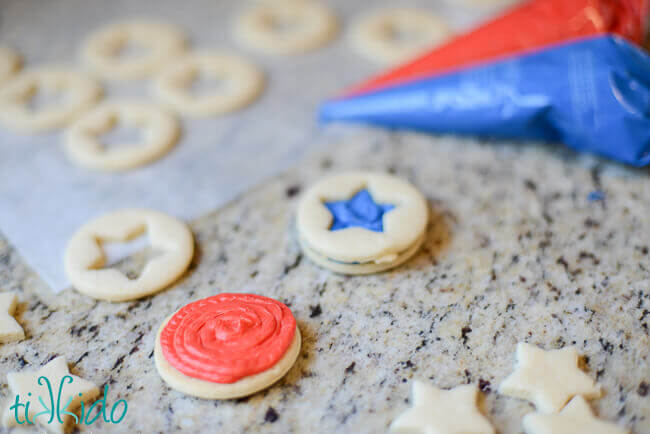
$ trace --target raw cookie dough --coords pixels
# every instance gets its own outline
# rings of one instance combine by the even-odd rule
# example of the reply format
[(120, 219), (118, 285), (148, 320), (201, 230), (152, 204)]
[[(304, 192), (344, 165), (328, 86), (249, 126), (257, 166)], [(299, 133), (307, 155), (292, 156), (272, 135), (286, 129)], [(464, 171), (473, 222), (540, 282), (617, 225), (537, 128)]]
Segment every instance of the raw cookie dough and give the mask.
[(441, 43), (450, 36), (451, 32), (445, 23), (440, 18), (425, 10), (406, 8), (386, 8), (363, 17), (356, 22), (351, 32), (351, 41), (353, 45), (361, 54), (370, 59), (387, 64), (394, 64), (408, 60)]
[(571, 398), (577, 395), (582, 395), (587, 398), (598, 398), (601, 394), (600, 386), (578, 367), (579, 356), (576, 347), (568, 347), (558, 350), (545, 351), (527, 343), (519, 343), (517, 347), (517, 363), (515, 371), (502, 382), (499, 388), (501, 394), (527, 400), (533, 402), (539, 412), (548, 413), (559, 412)]
[[(177, 119), (170, 113), (155, 104), (139, 102), (107, 102), (93, 109), (81, 117), (72, 124), (67, 132), (65, 142), (65, 148), (70, 159), (79, 164), (88, 168), (100, 170), (112, 171), (132, 169), (149, 163), (160, 158), (169, 152), (177, 142), (180, 132), (180, 125)], [(141, 128), (146, 132), (143, 143), (120, 145), (115, 148), (106, 149), (100, 140), (99, 136), (108, 132), (120, 123)]]
[[(424, 239), (428, 216), (427, 202), (420, 192), (409, 183), (391, 175), (371, 172), (350, 172), (326, 178), (309, 189), (303, 196), (298, 206), (296, 223), (299, 241), (306, 255), (317, 264), (337, 272), (349, 274), (366, 274), (382, 271), (400, 265), (417, 252)], [(336, 218), (330, 209), (341, 208), (342, 215), (349, 219), (349, 227), (336, 230)], [(373, 230), (363, 226), (363, 219), (381, 220), (381, 231)], [(355, 202), (365, 189), (370, 196), (370, 201)]]
[(2, 343), (24, 339), (25, 335), (23, 330), (19, 323), (13, 318), (17, 303), (17, 295), (13, 292), (9, 292), (5, 293), (0, 293), (0, 343)]
[[(66, 380), (65, 387), (61, 388), (60, 402), (62, 407), (70, 400), (70, 404), (65, 408), (61, 408), (61, 414), (64, 424), (59, 423), (56, 417), (49, 424), (50, 412), (40, 415), (35, 422), (50, 431), (59, 433), (67, 431), (72, 423), (72, 418), (63, 413), (64, 409), (73, 413), (82, 403), (86, 406), (96, 400), (100, 392), (97, 386), (93, 383), (74, 375), (70, 374), (65, 357), (57, 357), (36, 371), (12, 373), (7, 374), (7, 382), (11, 392), (10, 397), (19, 396), (22, 403), (29, 399), (30, 403), (28, 414), (32, 422), (37, 413), (45, 410), (39, 401), (39, 397), (48, 406), (51, 400), (47, 386), (38, 384), (39, 378), (44, 377), (48, 379), (55, 393), (59, 393), (59, 387), (63, 377), (68, 376), (71, 380)], [(19, 426), (14, 413), (7, 406), (3, 416), (3, 423), (5, 427)], [(23, 406), (18, 413), (20, 422), (27, 423), (24, 419), (25, 410)]]
[[(65, 271), (75, 289), (91, 297), (111, 301), (125, 301), (140, 298), (157, 292), (170, 285), (182, 275), (190, 264), (194, 251), (194, 243), (192, 234), (187, 225), (177, 219), (157, 211), (130, 209), (110, 213), (91, 221), (80, 228), (69, 241), (65, 253)], [(100, 243), (104, 241), (113, 241), (124, 242), (135, 238), (147, 232), (152, 247), (163, 252), (149, 261), (138, 278), (133, 281), (116, 269), (102, 269), (105, 263), (105, 256)]]
[(412, 388), (412, 398), (413, 406), (393, 421), (390, 428), (391, 432), (404, 434), (418, 432), (436, 434), (492, 434), (496, 432), (487, 419), (482, 415), (477, 406), (478, 388), (472, 385), (463, 385), (450, 390), (442, 390), (419, 381), (414, 381)]
[(327, 7), (315, 0), (269, 0), (260, 2), (243, 13), (236, 22), (235, 29), (235, 36), (244, 44), (267, 54), (284, 55), (298, 54), (314, 50), (328, 43), (334, 38), (338, 31), (337, 19)]
[[(207, 399), (228, 399), (246, 396), (266, 388), (284, 376), (293, 365), (299, 354), (301, 346), (301, 335), (291, 312), (285, 305), (269, 298), (247, 294), (220, 294), (187, 305), (165, 320), (158, 331), (154, 351), (156, 367), (161, 376), (172, 388), (189, 395)], [(258, 356), (260, 351), (265, 357)]]
[[(181, 114), (192, 116), (204, 116), (217, 115), (237, 110), (251, 103), (260, 95), (264, 87), (264, 76), (256, 66), (239, 56), (217, 53), (192, 53), (179, 59), (165, 68), (156, 78), (154, 82), (154, 93), (157, 98)], [(201, 74), (220, 83), (219, 88), (199, 95), (192, 94), (189, 87)]]
[(0, 86), (4, 83), (18, 71), (22, 65), (21, 58), (15, 51), (8, 47), (4, 46), (0, 46)]
[[(0, 122), (10, 128), (22, 131), (35, 132), (49, 130), (66, 125), (92, 106), (102, 96), (102, 90), (99, 84), (89, 76), (76, 70), (60, 67), (40, 67), (42, 68), (27, 69), (8, 81), (5, 85), (0, 88)], [(39, 92), (54, 93), (62, 93), (60, 101), (35, 109), (29, 107), (29, 103), (34, 95)]]
[(570, 401), (559, 414), (554, 414), (532, 413), (526, 415), (523, 420), (523, 426), (526, 434), (625, 434), (630, 432), (614, 424), (599, 420), (594, 416), (588, 404), (583, 397), (577, 396)]
[[(85, 42), (82, 49), (82, 58), (92, 69), (106, 79), (119, 79), (124, 80), (145, 78), (157, 73), (160, 69), (185, 50), (186, 39), (183, 33), (175, 26), (160, 22), (140, 20), (132, 20), (108, 25), (90, 36)], [(121, 56), (121, 51), (130, 47), (142, 48), (143, 53), (137, 53), (132, 56)]]

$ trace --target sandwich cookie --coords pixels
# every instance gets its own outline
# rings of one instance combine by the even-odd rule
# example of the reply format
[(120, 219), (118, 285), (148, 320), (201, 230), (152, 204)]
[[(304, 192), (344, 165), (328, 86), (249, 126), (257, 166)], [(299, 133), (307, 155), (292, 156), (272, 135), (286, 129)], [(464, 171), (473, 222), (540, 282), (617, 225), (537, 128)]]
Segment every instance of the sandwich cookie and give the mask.
[(253, 294), (234, 294), (224, 293), (191, 303), (183, 307), (163, 322), (157, 334), (154, 352), (156, 368), (163, 379), (172, 388), (189, 395), (207, 399), (228, 399), (246, 396), (266, 388), (284, 376), (293, 365), (299, 354), (301, 346), (301, 336), (294, 317), (287, 306), (273, 299)]
[(299, 203), (296, 222), (299, 241), (304, 252), (311, 260), (321, 266), (343, 274), (368, 274), (383, 271), (400, 265), (416, 253), (424, 240), (428, 217), (428, 208), (426, 200), (420, 192), (409, 183), (391, 175), (369, 172), (351, 172), (326, 178), (308, 190)]

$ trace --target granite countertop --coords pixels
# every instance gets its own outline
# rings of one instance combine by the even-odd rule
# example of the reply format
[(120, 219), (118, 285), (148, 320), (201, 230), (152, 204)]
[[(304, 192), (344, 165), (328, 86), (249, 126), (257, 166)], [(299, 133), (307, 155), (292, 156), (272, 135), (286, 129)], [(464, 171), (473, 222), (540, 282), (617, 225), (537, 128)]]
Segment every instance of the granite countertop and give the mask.
[[(280, 176), (251, 191), (228, 206), (192, 223), (198, 249), (192, 268), (174, 286), (154, 296), (130, 303), (101, 303), (69, 289), (54, 296), (7, 242), (0, 238), (0, 289), (17, 291), (21, 300), (16, 317), (27, 334), (25, 341), (0, 345), (0, 402), (8, 402), (7, 372), (34, 369), (57, 355), (66, 355), (73, 373), (110, 388), (108, 403), (124, 398), (128, 403), (128, 416), (118, 425), (80, 426), (81, 431), (168, 432), (351, 432), (385, 432), (390, 422), (408, 406), (411, 380), (419, 377), (445, 389), (466, 383), (477, 384), (485, 393), (484, 407), (489, 419), (501, 433), (521, 433), (521, 418), (534, 409), (529, 403), (496, 394), (497, 385), (513, 370), (515, 345), (521, 340), (552, 349), (574, 344), (585, 357), (585, 370), (604, 387), (605, 397), (592, 403), (602, 418), (616, 421), (637, 433), (650, 433), (650, 171), (629, 169), (558, 148), (504, 144), (357, 129), (340, 134), (344, 139)], [(294, 312), (303, 336), (301, 356), (285, 378), (269, 389), (245, 399), (230, 401), (199, 400), (169, 389), (158, 375), (153, 362), (154, 334), (164, 317), (188, 302), (224, 291), (260, 293), (284, 301)], [(432, 215), (424, 248), (416, 257), (394, 271), (366, 277), (346, 277), (320, 269), (302, 256), (293, 233), (293, 214), (300, 192), (327, 173), (358, 167), (389, 171), (412, 181), (430, 200)], [(120, 265), (125, 271), (138, 272), (148, 254), (144, 252)], [(603, 201), (588, 201), (590, 191), (604, 191)]]

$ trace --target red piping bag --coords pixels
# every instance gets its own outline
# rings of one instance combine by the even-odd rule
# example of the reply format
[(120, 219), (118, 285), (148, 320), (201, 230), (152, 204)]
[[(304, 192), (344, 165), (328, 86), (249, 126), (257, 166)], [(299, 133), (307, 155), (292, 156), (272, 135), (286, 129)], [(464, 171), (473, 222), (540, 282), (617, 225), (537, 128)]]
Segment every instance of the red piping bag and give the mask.
[(414, 60), (351, 88), (343, 94), (349, 96), (367, 92), (409, 81), (459, 69), (522, 52), (531, 51), (545, 46), (583, 37), (606, 33), (615, 33), (636, 44), (642, 44), (649, 20), (650, 8), (650, 0), (533, 0), (520, 6), (466, 34), (454, 39), (450, 42)]

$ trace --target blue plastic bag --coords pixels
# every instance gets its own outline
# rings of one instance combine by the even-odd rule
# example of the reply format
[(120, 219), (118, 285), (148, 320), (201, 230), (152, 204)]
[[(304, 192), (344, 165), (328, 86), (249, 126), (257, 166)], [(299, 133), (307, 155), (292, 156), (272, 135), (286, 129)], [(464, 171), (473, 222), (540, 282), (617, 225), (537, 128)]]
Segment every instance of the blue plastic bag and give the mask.
[(549, 47), (534, 53), (510, 58), (447, 74), (352, 97), (325, 102), (321, 107), (320, 116), (323, 121), (351, 121), (369, 123), (394, 128), (406, 128), (438, 133), (450, 133), (512, 139), (529, 139), (564, 143), (575, 150), (591, 152), (625, 163), (637, 166), (650, 165), (650, 55), (620, 37), (608, 35), (574, 41), (570, 43)]

